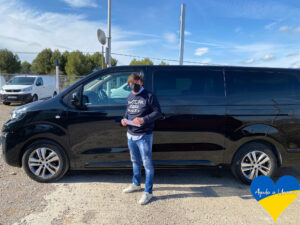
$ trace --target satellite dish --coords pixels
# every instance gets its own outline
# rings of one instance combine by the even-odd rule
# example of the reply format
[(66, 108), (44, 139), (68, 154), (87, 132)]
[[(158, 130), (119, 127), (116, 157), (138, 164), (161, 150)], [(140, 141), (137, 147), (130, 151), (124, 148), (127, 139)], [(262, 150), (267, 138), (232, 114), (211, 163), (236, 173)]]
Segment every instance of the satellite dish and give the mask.
[(100, 29), (97, 30), (97, 35), (99, 42), (103, 45), (107, 44), (106, 43), (106, 36), (104, 32), (105, 31), (103, 31)]

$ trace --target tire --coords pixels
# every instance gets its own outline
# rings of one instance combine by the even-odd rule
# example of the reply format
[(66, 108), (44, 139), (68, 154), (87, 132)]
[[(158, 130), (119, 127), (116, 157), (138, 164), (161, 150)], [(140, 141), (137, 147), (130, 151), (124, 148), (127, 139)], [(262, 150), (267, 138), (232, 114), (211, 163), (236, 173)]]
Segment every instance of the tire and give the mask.
[(38, 97), (35, 93), (32, 98), (32, 102), (38, 101)]
[[(38, 140), (27, 147), (22, 157), (22, 166), (27, 175), (32, 179), (38, 182), (43, 183), (48, 183), (56, 181), (63, 177), (69, 168), (69, 162), (66, 154), (63, 148), (59, 145), (54, 142), (47, 140)], [(48, 161), (43, 159), (49, 157)], [(43, 158), (43, 156), (43, 150), (45, 154)], [(54, 168), (57, 167), (57, 169)]]
[(10, 105), (12, 103), (10, 102), (3, 102), (4, 105)]
[[(277, 167), (277, 159), (270, 147), (268, 145), (258, 142), (252, 142), (246, 144), (240, 148), (234, 157), (232, 162), (231, 169), (234, 176), (246, 184), (250, 184), (254, 178), (260, 175), (264, 175), (267, 176), (272, 177), (276, 171)], [(254, 157), (255, 154), (255, 159)]]

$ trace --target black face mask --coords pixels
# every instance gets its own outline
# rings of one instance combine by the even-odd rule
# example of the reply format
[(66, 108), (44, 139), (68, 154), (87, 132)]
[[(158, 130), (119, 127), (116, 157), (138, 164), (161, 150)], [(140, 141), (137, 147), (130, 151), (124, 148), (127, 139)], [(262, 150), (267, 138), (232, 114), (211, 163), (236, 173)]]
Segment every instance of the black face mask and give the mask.
[(130, 87), (133, 91), (137, 93), (138, 92), (140, 92), (138, 91), (142, 88), (141, 87), (139, 84), (135, 83), (133, 84), (131, 84)]

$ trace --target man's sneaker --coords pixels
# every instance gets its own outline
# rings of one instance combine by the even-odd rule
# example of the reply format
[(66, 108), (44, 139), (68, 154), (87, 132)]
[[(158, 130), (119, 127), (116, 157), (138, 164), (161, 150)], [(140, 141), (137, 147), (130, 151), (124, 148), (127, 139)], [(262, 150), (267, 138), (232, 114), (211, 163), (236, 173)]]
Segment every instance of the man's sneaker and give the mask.
[(152, 194), (148, 192), (144, 192), (144, 193), (139, 201), (140, 204), (143, 205), (147, 204), (151, 199), (152, 198)]
[(123, 190), (124, 193), (130, 193), (141, 189), (141, 186), (140, 185), (138, 186), (133, 183), (131, 185), (124, 189)]

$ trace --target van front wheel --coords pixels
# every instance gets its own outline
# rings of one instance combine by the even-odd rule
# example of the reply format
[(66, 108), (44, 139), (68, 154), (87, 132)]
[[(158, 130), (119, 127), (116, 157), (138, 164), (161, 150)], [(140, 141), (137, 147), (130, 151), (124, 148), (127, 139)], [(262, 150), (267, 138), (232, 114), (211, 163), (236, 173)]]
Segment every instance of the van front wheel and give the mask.
[(28, 176), (34, 180), (42, 183), (46, 183), (53, 182), (59, 179), (64, 176), (64, 174), (68, 171), (69, 167), (69, 163), (66, 155), (64, 151), (61, 146), (60, 146), (54, 142), (47, 140), (39, 140), (30, 145), (26, 150), (22, 158), (22, 165), (24, 170)]
[(33, 95), (32, 100), (32, 102), (38, 101), (38, 97), (35, 93), (35, 95)]
[(253, 179), (261, 175), (272, 177), (277, 169), (277, 161), (276, 157), (272, 151), (269, 146), (262, 143), (257, 142), (253, 142), (245, 145), (240, 149), (239, 149), (232, 162), (231, 168), (234, 175), (243, 182), (247, 184), (251, 183)]

